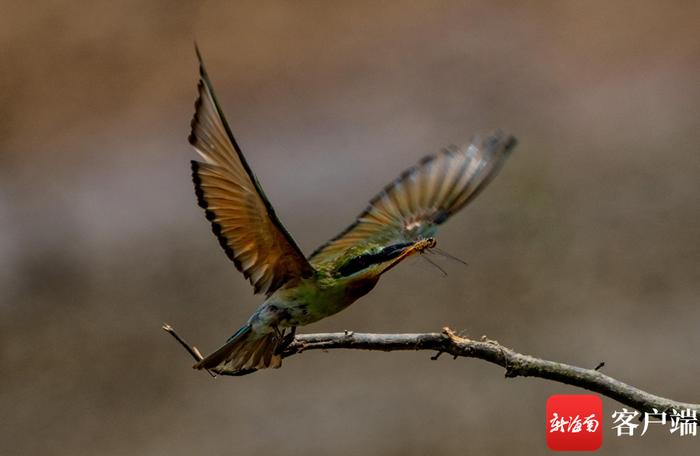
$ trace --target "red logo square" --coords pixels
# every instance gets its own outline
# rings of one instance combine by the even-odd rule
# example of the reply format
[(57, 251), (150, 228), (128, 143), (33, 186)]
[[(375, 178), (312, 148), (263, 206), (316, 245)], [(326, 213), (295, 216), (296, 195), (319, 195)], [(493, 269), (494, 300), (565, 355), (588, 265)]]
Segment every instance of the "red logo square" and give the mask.
[(600, 448), (602, 444), (602, 415), (603, 411), (601, 398), (596, 395), (554, 395), (549, 397), (546, 404), (546, 440), (548, 448), (555, 451), (594, 451)]

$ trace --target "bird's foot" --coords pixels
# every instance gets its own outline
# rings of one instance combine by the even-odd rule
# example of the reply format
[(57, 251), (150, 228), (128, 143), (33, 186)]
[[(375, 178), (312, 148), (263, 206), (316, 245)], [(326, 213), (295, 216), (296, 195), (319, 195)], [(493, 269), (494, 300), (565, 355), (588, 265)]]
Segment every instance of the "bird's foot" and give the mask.
[(294, 341), (296, 333), (296, 326), (292, 326), (288, 334), (280, 333), (276, 327), (276, 332), (278, 332), (278, 336), (280, 341), (275, 351), (275, 354), (280, 354), (284, 352)]

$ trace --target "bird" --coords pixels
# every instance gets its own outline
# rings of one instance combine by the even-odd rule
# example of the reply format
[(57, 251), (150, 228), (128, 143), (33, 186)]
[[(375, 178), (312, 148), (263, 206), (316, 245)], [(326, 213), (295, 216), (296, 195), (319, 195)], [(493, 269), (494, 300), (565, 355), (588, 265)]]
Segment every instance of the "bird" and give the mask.
[(266, 298), (245, 323), (219, 348), (192, 366), (210, 371), (225, 370), (230, 375), (243, 375), (260, 369), (281, 367), (283, 349), (293, 338), (297, 327), (307, 325), (340, 312), (373, 289), (382, 275), (409, 257), (435, 249), (437, 228), (471, 201), (493, 180), (517, 143), (514, 137), (500, 131), (481, 137), (475, 137), (464, 147), (451, 146), (421, 160), (381, 190), (350, 226), (306, 257), (280, 220), (247, 161), (225, 118), (200, 53), (196, 47), (199, 70), (198, 94), (188, 140), (201, 158), (190, 162), (196, 198), (224, 252), (254, 288), (254, 294), (262, 293)]

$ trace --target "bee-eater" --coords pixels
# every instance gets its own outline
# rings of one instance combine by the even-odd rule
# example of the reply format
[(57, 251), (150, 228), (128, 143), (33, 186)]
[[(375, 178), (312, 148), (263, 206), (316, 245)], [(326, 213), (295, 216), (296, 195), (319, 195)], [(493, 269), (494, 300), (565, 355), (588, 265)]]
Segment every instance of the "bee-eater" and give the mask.
[(223, 346), (193, 366), (197, 369), (224, 369), (233, 375), (281, 365), (281, 349), (297, 327), (312, 323), (339, 312), (373, 289), (382, 274), (412, 255), (434, 247), (437, 227), (472, 200), (497, 174), (516, 142), (513, 137), (499, 132), (484, 138), (475, 139), (464, 148), (451, 147), (424, 159), (404, 172), (371, 200), (368, 206), (348, 228), (306, 257), (282, 224), (245, 158), (225, 119), (198, 50), (200, 79), (189, 141), (203, 161), (191, 161), (192, 176), (198, 203), (203, 209), (220, 244), (228, 257), (251, 283), (255, 293), (264, 293), (266, 298), (244, 325), (231, 336)]

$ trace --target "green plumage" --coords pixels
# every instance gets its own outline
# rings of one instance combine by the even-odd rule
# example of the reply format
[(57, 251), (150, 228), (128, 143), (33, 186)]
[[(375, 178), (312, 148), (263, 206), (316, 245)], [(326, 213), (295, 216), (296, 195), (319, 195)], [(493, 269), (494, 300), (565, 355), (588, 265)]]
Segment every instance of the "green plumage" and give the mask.
[(514, 138), (499, 132), (484, 138), (477, 138), (464, 148), (452, 147), (426, 158), (404, 172), (371, 200), (368, 206), (349, 227), (305, 258), (276, 215), (260, 184), (247, 163), (216, 101), (213, 89), (200, 58), (199, 97), (196, 102), (190, 141), (205, 162), (193, 162), (193, 177), (199, 205), (203, 207), (217, 237), (228, 256), (252, 283), (256, 292), (264, 291), (267, 297), (246, 323), (219, 349), (194, 366), (199, 369), (212, 369), (226, 365), (227, 371), (247, 372), (254, 368), (279, 367), (285, 329), (309, 324), (339, 312), (373, 289), (381, 275), (411, 255), (434, 247), (437, 228), (474, 198), (495, 176), (516, 143)]

